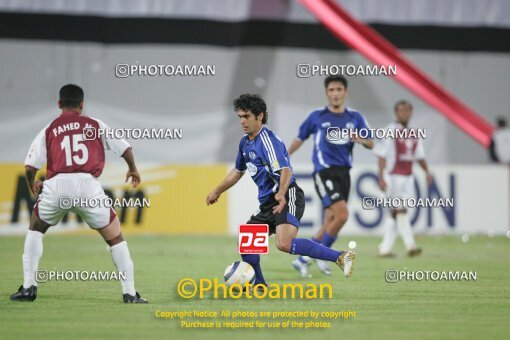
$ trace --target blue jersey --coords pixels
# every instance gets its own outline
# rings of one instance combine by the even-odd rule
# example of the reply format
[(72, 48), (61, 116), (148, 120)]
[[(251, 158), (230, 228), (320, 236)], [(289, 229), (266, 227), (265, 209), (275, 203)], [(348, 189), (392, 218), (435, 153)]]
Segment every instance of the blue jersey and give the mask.
[[(237, 171), (243, 172), (247, 170), (258, 188), (258, 199), (261, 205), (273, 194), (277, 192), (279, 188), (280, 178), (278, 171), (284, 168), (288, 168), (292, 171), (287, 151), (285, 145), (279, 137), (266, 127), (262, 128), (253, 140), (249, 140), (247, 134), (241, 139), (235, 167)], [(295, 178), (292, 174), (290, 185), (295, 182)]]
[(362, 115), (357, 111), (347, 108), (341, 113), (333, 113), (326, 107), (312, 111), (300, 127), (297, 139), (304, 141), (313, 133), (314, 139), (314, 146), (312, 159), (314, 164), (315, 172), (334, 166), (352, 167), (352, 151), (354, 144), (348, 137), (341, 134), (335, 134), (335, 131), (346, 129), (357, 131), (369, 128), (368, 124)]

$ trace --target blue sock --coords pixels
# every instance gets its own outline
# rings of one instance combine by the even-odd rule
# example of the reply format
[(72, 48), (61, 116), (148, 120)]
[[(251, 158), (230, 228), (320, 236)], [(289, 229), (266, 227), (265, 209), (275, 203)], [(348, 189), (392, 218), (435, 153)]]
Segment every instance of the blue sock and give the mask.
[(309, 262), (307, 261), (302, 257), (304, 256), (299, 256), (298, 259), (301, 263), (306, 264)]
[(335, 262), (342, 253), (342, 252), (331, 249), (307, 239), (295, 238), (291, 242), (291, 254), (297, 254), (305, 256), (309, 256), (313, 258)]
[(253, 268), (255, 272), (256, 280), (255, 279), (255, 284), (260, 284), (258, 283), (266, 284), (265, 280), (264, 279), (260, 265), (260, 255), (256, 254), (244, 254), (242, 255), (241, 256), (243, 261), (249, 263)]
[(324, 234), (321, 244), (325, 246), (326, 247), (330, 248), (332, 244), (336, 241), (337, 238), (330, 235), (331, 234), (325, 233)]
[[(310, 263), (304, 259), (303, 256), (299, 256), (298, 259), (300, 262), (305, 264)], [(322, 241), (314, 237), (312, 237), (311, 240), (316, 243), (320, 244), (321, 242)]]

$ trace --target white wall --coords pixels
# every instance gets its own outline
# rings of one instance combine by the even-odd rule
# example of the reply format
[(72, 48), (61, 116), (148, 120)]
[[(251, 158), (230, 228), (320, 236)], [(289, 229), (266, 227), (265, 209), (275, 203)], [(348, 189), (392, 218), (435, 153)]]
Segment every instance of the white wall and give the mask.
[[(296, 77), (296, 65), (300, 63), (345, 64), (365, 64), (366, 60), (353, 52), (320, 51), (300, 49), (236, 48), (222, 48), (206, 46), (146, 45), (105, 45), (89, 43), (78, 43), (1, 40), (0, 97), (0, 162), (22, 161), (35, 134), (59, 112), (56, 106), (58, 89), (65, 83), (74, 82), (84, 87), (86, 98), (85, 109), (88, 114), (102, 119), (113, 127), (183, 127), (184, 139), (171, 145), (167, 141), (143, 142), (132, 141), (139, 160), (196, 163), (230, 162), (234, 157), (241, 131), (231, 106), (232, 99), (245, 92), (260, 93), (266, 100), (270, 114), (270, 127), (278, 133), (287, 144), (293, 139), (300, 124), (310, 110), (325, 104), (322, 76), (304, 79)], [(395, 101), (402, 98), (410, 99), (415, 107), (413, 124), (429, 130), (425, 146), (429, 160), (435, 164), (451, 163), (456, 164), (488, 163), (487, 151), (394, 81), (384, 77), (360, 77), (351, 79), (348, 105), (361, 111), (373, 127), (383, 127), (393, 119), (392, 108)], [(491, 122), (500, 114), (509, 115), (505, 89), (510, 88), (510, 59), (507, 54), (418, 51), (403, 51), (407, 56), (433, 78)], [(136, 63), (152, 64), (216, 64), (216, 75), (212, 77), (136, 77), (120, 79), (115, 77), (114, 70), (116, 63)], [(360, 163), (371, 163), (371, 155), (358, 147), (353, 157)], [(295, 162), (309, 162), (309, 152), (297, 152)]]
[[(441, 198), (453, 198), (454, 207), (449, 220), (442, 208), (412, 208), (409, 212), (412, 219), (416, 218), (413, 228), (417, 234), (441, 235), (446, 234), (464, 234), (503, 235), (508, 231), (510, 217), (509, 213), (510, 199), (510, 170), (504, 166), (434, 166), (431, 170)], [(344, 235), (382, 235), (382, 217), (389, 213), (387, 209), (363, 210), (361, 197), (370, 196), (382, 197), (375, 178), (376, 170), (375, 165), (355, 165), (351, 172), (351, 188), (348, 206), (350, 213), (348, 222), (340, 232)], [(238, 184), (229, 190), (229, 227), (232, 234), (237, 233), (237, 226), (247, 221), (252, 213), (256, 211), (258, 206), (256, 187), (250, 177), (246, 174)], [(321, 225), (322, 206), (314, 188), (312, 177), (297, 180), (310, 202), (306, 203), (305, 213), (301, 221), (306, 224), (311, 223), (311, 227), (300, 227), (300, 235), (312, 235)], [(427, 197), (427, 188), (425, 179), (421, 170), (416, 169), (416, 181), (419, 191), (415, 193), (417, 197)], [(296, 174), (302, 175), (309, 174), (311, 170), (309, 165), (298, 164), (293, 166)]]

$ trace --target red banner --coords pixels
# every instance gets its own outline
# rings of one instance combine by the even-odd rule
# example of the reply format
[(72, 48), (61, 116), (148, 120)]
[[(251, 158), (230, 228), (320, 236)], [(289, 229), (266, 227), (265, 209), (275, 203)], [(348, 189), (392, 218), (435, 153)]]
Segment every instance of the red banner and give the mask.
[(377, 65), (397, 65), (397, 71), (396, 80), (445, 116), (462, 130), (485, 147), (489, 146), (493, 130), (493, 126), (487, 121), (468, 107), (421, 71), (401, 54), (396, 47), (370, 27), (352, 17), (342, 8), (332, 0), (300, 0), (303, 5), (338, 38), (351, 48), (357, 51)]

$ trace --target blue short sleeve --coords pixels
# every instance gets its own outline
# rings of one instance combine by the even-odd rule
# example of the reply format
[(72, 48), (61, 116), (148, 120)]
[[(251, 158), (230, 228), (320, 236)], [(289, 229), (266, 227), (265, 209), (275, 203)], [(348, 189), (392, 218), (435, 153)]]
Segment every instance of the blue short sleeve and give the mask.
[(247, 168), (245, 160), (243, 155), (242, 148), (242, 139), (239, 146), (238, 154), (236, 160), (235, 169), (241, 172), (247, 171), (246, 170)]

